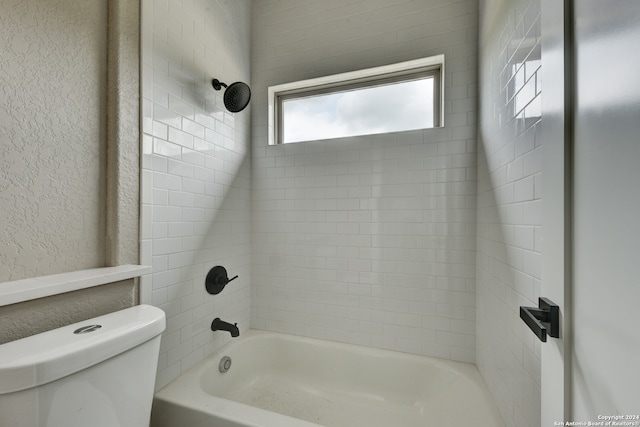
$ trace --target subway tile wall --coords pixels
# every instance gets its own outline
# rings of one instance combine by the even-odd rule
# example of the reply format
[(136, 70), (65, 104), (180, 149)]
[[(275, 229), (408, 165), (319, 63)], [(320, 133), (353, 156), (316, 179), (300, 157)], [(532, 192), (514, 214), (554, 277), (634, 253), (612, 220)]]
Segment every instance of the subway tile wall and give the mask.
[(519, 318), (519, 305), (536, 306), (540, 290), (541, 216), (541, 84), (540, 80), (541, 54), (540, 0), (517, 0), (499, 3), (483, 2), (480, 18), (480, 101), (478, 152), (477, 274), (476, 281), (477, 303), (477, 364), (498, 405), (506, 425), (540, 426), (540, 343)]
[[(213, 77), (230, 84), (235, 81), (249, 81), (250, 0), (143, 0), (142, 5), (142, 106), (143, 124), (141, 262), (153, 266), (153, 273), (141, 279), (142, 302), (158, 306), (167, 313), (167, 327), (162, 338), (156, 387), (160, 388), (230, 339), (228, 333), (211, 331), (209, 325), (215, 317), (237, 324), (242, 331), (249, 327), (251, 269), (250, 201), (249, 109), (237, 114), (228, 113), (223, 106), (221, 92), (215, 92), (210, 83)], [(207, 271), (215, 265), (222, 265), (239, 277), (216, 296), (206, 293), (204, 284)]]
[[(252, 223), (252, 246), (251, 327), (475, 363), (476, 161), (477, 43), (478, 1), (410, 0), (369, 1), (361, 0), (255, 0), (252, 12)], [(267, 146), (267, 86), (414, 59), (445, 53), (445, 128), (273, 146)]]

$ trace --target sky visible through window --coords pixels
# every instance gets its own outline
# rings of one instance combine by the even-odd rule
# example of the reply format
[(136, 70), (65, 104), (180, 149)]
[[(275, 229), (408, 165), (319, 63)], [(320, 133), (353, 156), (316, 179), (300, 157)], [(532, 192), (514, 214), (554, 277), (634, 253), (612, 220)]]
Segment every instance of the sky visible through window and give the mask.
[(340, 92), (287, 100), (282, 102), (283, 123), (283, 142), (286, 143), (401, 131), (433, 127), (433, 105), (433, 77), (366, 88), (361, 88)]

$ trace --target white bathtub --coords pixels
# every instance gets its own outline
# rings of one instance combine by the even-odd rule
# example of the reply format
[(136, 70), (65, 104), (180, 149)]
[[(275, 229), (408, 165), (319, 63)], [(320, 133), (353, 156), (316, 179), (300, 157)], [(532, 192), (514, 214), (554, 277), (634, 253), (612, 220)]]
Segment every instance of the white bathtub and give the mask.
[[(392, 427), (457, 426), (498, 427), (504, 425), (491, 397), (474, 365), (288, 335), (250, 330), (243, 334), (158, 392), (154, 399), (151, 427), (319, 427)], [(220, 373), (218, 367), (220, 360), (225, 355), (233, 360), (228, 372)]]

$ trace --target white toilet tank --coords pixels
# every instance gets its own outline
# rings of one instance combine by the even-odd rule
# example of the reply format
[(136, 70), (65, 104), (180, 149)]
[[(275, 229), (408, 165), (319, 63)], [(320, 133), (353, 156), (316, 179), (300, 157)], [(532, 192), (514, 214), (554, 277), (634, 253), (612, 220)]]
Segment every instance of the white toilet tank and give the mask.
[(149, 423), (159, 351), (160, 336), (165, 327), (165, 313), (160, 309), (152, 306), (140, 305), (8, 343), (0, 345), (0, 427), (147, 427)]

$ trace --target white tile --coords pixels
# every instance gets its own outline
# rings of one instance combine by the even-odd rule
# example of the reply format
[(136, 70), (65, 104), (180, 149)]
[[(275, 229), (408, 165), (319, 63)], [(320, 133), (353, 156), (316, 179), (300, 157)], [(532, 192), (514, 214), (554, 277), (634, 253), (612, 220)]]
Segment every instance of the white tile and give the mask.
[(181, 161), (177, 161), (172, 159), (168, 159), (167, 165), (167, 169), (168, 173), (175, 176), (181, 177), (194, 178), (194, 166), (190, 164)]
[[(539, 243), (540, 205), (535, 201), (542, 196), (539, 186), (541, 166), (540, 150), (535, 137), (536, 125), (519, 134), (523, 130), (516, 127), (517, 121), (512, 121), (504, 92), (499, 89), (505, 86), (513, 70), (506, 54), (501, 49), (505, 46), (518, 46), (524, 32), (513, 33), (514, 22), (500, 18), (493, 22), (493, 27), (502, 32), (502, 39), (493, 39), (483, 45), (480, 55), (482, 65), (508, 71), (501, 79), (485, 74), (479, 86), (480, 97), (494, 106), (492, 111), (480, 111), (480, 125), (496, 129), (491, 134), (485, 134), (483, 151), (489, 170), (495, 172), (487, 179), (482, 157), (478, 165), (479, 188), (485, 188), (487, 200), (493, 200), (497, 206), (483, 210), (483, 198), (478, 198), (478, 246), (479, 250), (476, 285), (479, 293), (478, 302), (477, 339), (465, 342), (467, 348), (477, 348), (477, 363), (498, 403), (506, 424), (539, 425), (539, 413), (521, 405), (524, 399), (514, 399), (512, 395), (533, 395), (539, 392), (539, 373), (531, 359), (526, 370), (522, 366), (522, 350), (525, 342), (533, 342), (529, 331), (518, 323), (512, 324), (517, 328), (515, 333), (508, 328), (504, 319), (516, 315), (517, 306), (526, 299), (538, 297), (534, 277), (539, 275)], [(526, 15), (539, 16), (540, 4), (536, 0), (505, 5), (502, 17), (509, 18)], [(531, 74), (523, 68), (517, 72), (509, 91), (510, 97), (527, 84), (535, 84)], [(519, 98), (526, 97), (528, 102), (538, 92), (536, 88), (530, 93), (520, 92)], [(510, 351), (504, 352), (504, 341), (496, 338), (508, 336)], [(508, 378), (520, 378), (516, 384)], [(525, 105), (518, 99), (518, 109)], [(467, 323), (460, 323), (459, 328), (465, 328)], [(463, 359), (464, 352), (455, 355)]]
[(201, 140), (205, 138), (205, 130), (204, 126), (193, 121), (183, 116), (182, 121), (182, 130), (186, 133), (190, 134), (194, 137), (201, 139)]
[(193, 149), (194, 141), (193, 136), (187, 133), (173, 127), (169, 127), (168, 134), (168, 140), (171, 142), (187, 148)]
[(154, 109), (153, 114), (154, 116), (154, 120), (162, 123), (172, 128), (180, 128), (181, 124), (181, 117), (176, 113), (167, 109), (158, 104), (154, 104)]
[(167, 157), (173, 158), (180, 159), (181, 155), (181, 146), (163, 140), (159, 138), (153, 138), (153, 153)]
[(180, 190), (181, 186), (181, 182), (179, 177), (172, 175), (166, 173), (154, 172), (153, 179), (153, 184), (155, 189), (174, 190)]
[[(180, 191), (169, 191), (169, 205), (175, 207), (189, 207), (194, 206), (194, 194), (188, 192)], [(179, 220), (180, 214), (178, 211), (171, 219), (166, 221), (175, 221)]]
[(154, 239), (162, 239), (168, 237), (167, 228), (167, 224), (166, 222), (162, 222), (160, 223), (151, 223), (152, 225), (152, 236), (150, 236)]
[(529, 177), (516, 181), (514, 184), (514, 201), (518, 202), (523, 201), (532, 200), (534, 197), (534, 176), (527, 176)]
[[(178, 114), (177, 115), (180, 122), (183, 118), (187, 118), (193, 120), (195, 113), (195, 108), (191, 105), (187, 103), (175, 96), (169, 94), (167, 108)], [(180, 128), (180, 125), (174, 127)]]
[(154, 121), (151, 124), (151, 134), (155, 137), (166, 140), (168, 135), (168, 127), (167, 125), (156, 120), (152, 120)]

